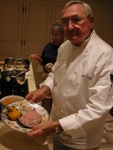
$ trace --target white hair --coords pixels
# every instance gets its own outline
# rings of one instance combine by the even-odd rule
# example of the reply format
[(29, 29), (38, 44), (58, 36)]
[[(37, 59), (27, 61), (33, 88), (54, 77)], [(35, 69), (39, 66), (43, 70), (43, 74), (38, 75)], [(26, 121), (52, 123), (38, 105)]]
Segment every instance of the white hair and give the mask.
[[(64, 6), (63, 10), (69, 6), (73, 5), (74, 4), (82, 4), (85, 10), (86, 14), (86, 15), (89, 19), (93, 14), (92, 8), (89, 6), (90, 5), (82, 1), (78, 0), (73, 0), (69, 2)], [(63, 11), (62, 10), (62, 12), (63, 12)]]

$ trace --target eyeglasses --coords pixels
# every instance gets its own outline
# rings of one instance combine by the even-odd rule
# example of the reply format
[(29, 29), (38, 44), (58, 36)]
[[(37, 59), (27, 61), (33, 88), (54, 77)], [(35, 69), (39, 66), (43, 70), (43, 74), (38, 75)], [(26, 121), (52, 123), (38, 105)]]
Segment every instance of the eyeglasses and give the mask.
[(69, 24), (70, 21), (72, 25), (74, 25), (79, 24), (82, 20), (86, 19), (84, 18), (72, 17), (71, 19), (67, 19), (66, 17), (66, 19), (62, 19), (61, 22), (63, 27), (67, 27)]
[(51, 34), (51, 36), (57, 38), (57, 37), (61, 37), (63, 35), (59, 34)]

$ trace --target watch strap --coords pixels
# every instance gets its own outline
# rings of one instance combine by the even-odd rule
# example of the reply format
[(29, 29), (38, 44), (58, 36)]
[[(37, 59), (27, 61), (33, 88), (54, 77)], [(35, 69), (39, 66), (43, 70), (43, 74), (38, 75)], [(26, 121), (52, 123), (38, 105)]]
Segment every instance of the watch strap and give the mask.
[(61, 129), (60, 125), (59, 127), (59, 122), (58, 121), (54, 121), (55, 127), (55, 132), (56, 134), (60, 134), (62, 130)]

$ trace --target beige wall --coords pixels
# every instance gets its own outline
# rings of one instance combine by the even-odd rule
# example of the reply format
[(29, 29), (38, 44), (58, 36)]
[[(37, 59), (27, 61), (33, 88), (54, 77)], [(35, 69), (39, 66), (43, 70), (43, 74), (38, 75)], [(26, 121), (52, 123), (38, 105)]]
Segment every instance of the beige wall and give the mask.
[[(57, 20), (60, 20), (60, 14), (61, 10), (64, 5), (69, 0), (0, 0), (0, 60), (4, 60), (5, 58), (14, 56), (19, 54), (22, 57), (28, 58), (29, 55), (33, 53), (38, 53), (41, 55), (43, 48), (46, 43), (50, 41), (49, 28), (51, 24), (52, 23)], [(85, 0), (85, 2), (88, 2), (92, 7), (94, 12), (95, 18), (95, 28), (98, 35), (112, 46), (113, 46), (113, 26), (112, 28), (113, 20), (113, 0)], [(37, 68), (37, 62), (32, 60), (35, 73), (35, 78), (38, 85), (41, 81), (41, 73)]]

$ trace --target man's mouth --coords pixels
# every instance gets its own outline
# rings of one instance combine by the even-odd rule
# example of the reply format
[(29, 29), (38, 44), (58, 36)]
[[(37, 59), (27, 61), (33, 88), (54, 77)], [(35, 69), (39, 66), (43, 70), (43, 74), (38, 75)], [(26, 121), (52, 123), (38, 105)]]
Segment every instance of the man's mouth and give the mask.
[(68, 31), (68, 36), (71, 37), (78, 37), (79, 36), (79, 32), (76, 30), (71, 30), (73, 31)]

